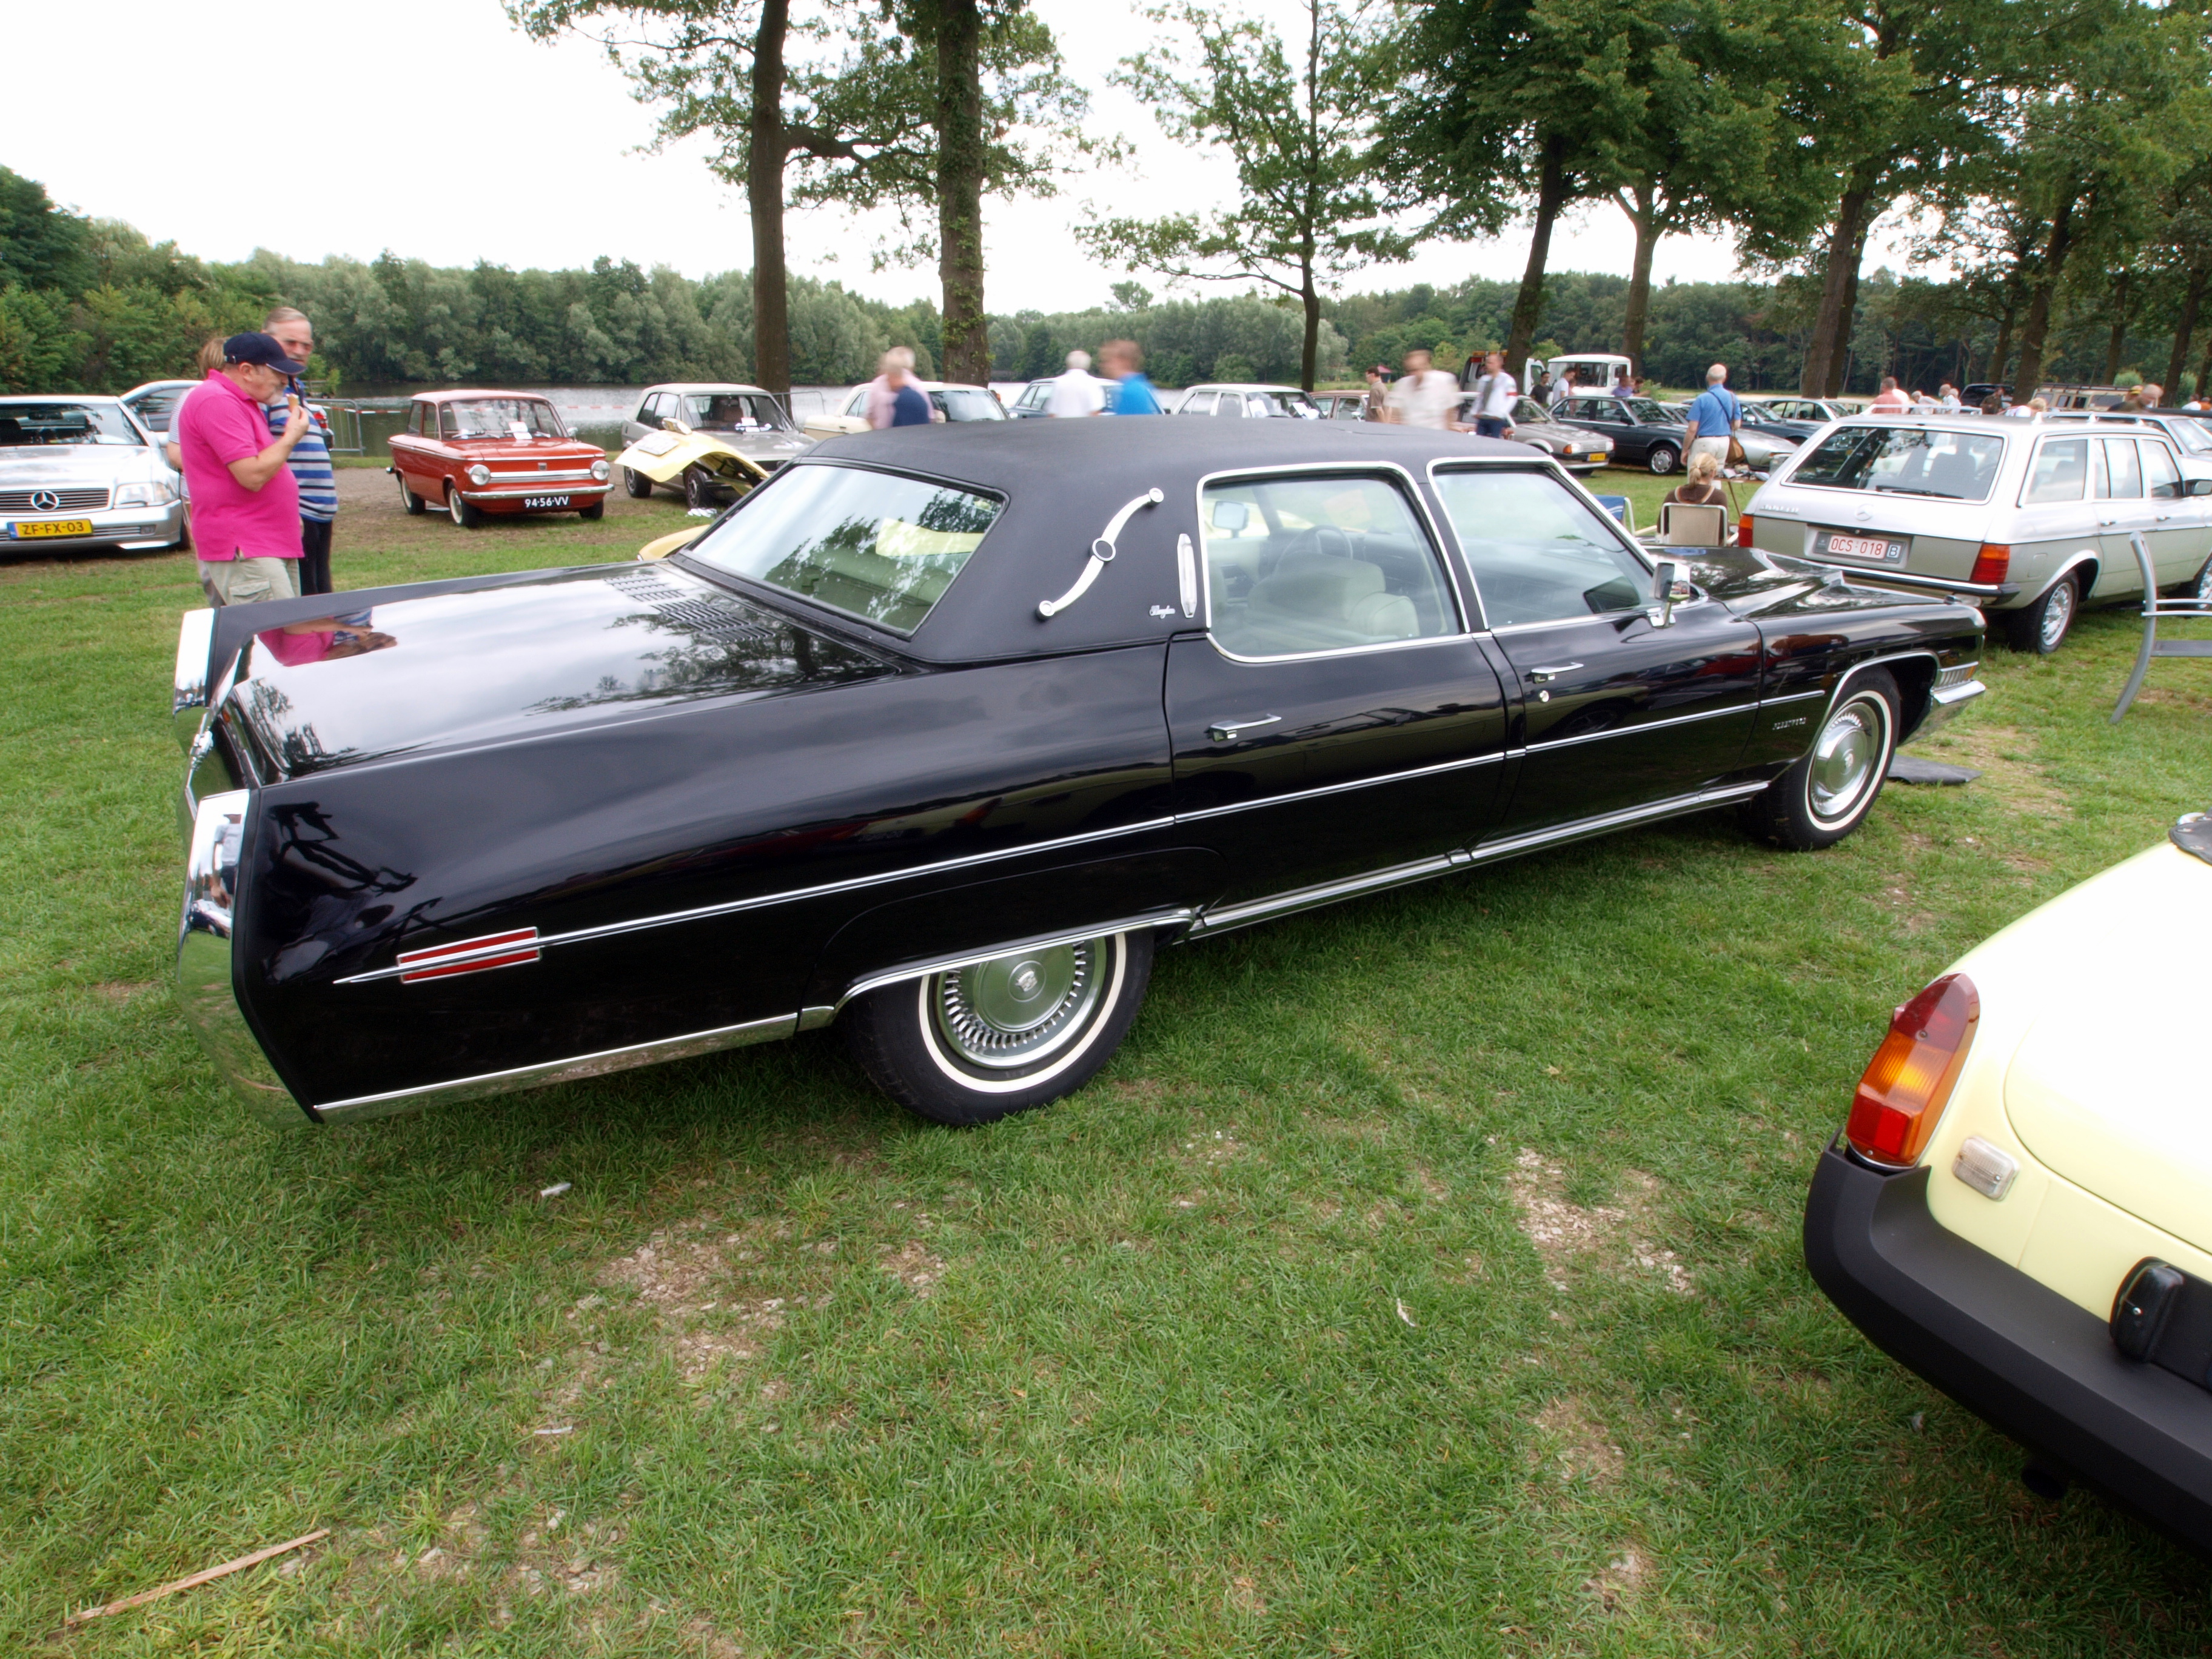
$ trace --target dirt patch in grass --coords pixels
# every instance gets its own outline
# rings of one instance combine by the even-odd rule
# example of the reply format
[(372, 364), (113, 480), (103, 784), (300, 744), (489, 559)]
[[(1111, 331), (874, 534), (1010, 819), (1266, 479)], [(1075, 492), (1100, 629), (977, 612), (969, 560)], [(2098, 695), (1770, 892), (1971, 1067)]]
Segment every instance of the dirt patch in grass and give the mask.
[(1596, 1264), (1615, 1271), (1628, 1266), (1658, 1277), (1669, 1291), (1683, 1296), (1695, 1295), (1695, 1285), (1674, 1251), (1656, 1243), (1650, 1238), (1659, 1183), (1650, 1176), (1631, 1170), (1621, 1180), (1622, 1201), (1616, 1205), (1583, 1206), (1565, 1197), (1565, 1171), (1532, 1149), (1521, 1150), (1509, 1185), (1522, 1231), (1544, 1260), (1547, 1275), (1564, 1288), (1564, 1273), (1580, 1264)]
[(1548, 1443), (1535, 1449), (1531, 1459), (1537, 1468), (1554, 1471), (1562, 1485), (1581, 1478), (1599, 1487), (1610, 1487), (1619, 1483), (1626, 1468), (1625, 1455), (1577, 1396), (1568, 1395), (1550, 1402), (1533, 1422)]
[(2052, 784), (2028, 757), (2034, 741), (2013, 726), (1976, 725), (1946, 736), (1944, 759), (1978, 768), (1984, 775), (1966, 787), (1990, 793), (2011, 810), (2032, 817), (2062, 819), (2070, 816), (2071, 807), (2064, 793)]
[(1586, 1581), (1583, 1588), (1595, 1596), (1607, 1613), (1621, 1611), (1646, 1582), (1651, 1571), (1649, 1557), (1638, 1547), (1625, 1547), (1617, 1553), (1602, 1571)]
[(883, 1247), (882, 1267), (921, 1297), (931, 1296), (945, 1273), (945, 1261), (918, 1242), (912, 1241), (895, 1250), (889, 1244)]
[(112, 1004), (124, 1005), (153, 987), (150, 981), (101, 981), (92, 988), (95, 995)]

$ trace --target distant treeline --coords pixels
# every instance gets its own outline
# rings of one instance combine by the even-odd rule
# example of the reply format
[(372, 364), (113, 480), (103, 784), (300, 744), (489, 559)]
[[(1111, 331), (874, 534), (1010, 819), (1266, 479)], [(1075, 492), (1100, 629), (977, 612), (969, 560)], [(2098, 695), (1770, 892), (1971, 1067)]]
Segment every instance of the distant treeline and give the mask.
[[(587, 270), (441, 268), (391, 255), (304, 264), (264, 251), (238, 264), (205, 263), (117, 222), (89, 219), (54, 208), (41, 185), (0, 167), (0, 387), (118, 392), (144, 380), (185, 374), (206, 337), (258, 326), (272, 304), (296, 305), (315, 322), (319, 349), (313, 372), (325, 381), (628, 384), (752, 377), (752, 282), (745, 271), (693, 278), (602, 257)], [(1068, 351), (1123, 336), (1143, 345), (1153, 379), (1168, 386), (1213, 379), (1296, 381), (1302, 326), (1297, 311), (1259, 296), (1158, 301), (1135, 283), (1121, 283), (1114, 307), (991, 319), (992, 374), (1013, 381), (1058, 373)], [(1741, 390), (1795, 387), (1818, 306), (1807, 278), (1777, 283), (1676, 283), (1654, 288), (1644, 358), (1648, 377), (1659, 386), (1692, 386), (1719, 360)], [(1351, 381), (1370, 363), (1397, 364), (1410, 347), (1431, 348), (1449, 367), (1507, 338), (1515, 283), (1473, 278), (1461, 284), (1349, 296), (1327, 306), (1317, 362), (1323, 381)], [(1966, 310), (1955, 288), (1875, 271), (1861, 283), (1847, 387), (1870, 392), (1887, 372), (1911, 386), (1975, 380), (1994, 346), (1994, 324)], [(933, 301), (892, 307), (826, 282), (793, 278), (790, 312), (794, 382), (842, 386), (869, 377), (887, 346), (908, 345), (927, 376), (942, 356), (941, 320)], [(1629, 284), (1612, 275), (1553, 273), (1535, 351), (1617, 350)], [(2099, 379), (2112, 355), (2108, 319), (2093, 318), (2060, 336), (2052, 379)], [(2128, 336), (2118, 355), (2126, 379), (2165, 350), (2163, 337)]]

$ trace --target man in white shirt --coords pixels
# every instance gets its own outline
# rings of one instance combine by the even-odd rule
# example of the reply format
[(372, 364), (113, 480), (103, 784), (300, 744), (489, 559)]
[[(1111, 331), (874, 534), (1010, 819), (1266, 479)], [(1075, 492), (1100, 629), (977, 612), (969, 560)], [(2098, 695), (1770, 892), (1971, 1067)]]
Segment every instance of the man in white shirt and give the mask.
[(1459, 397), (1458, 385), (1452, 375), (1432, 368), (1430, 351), (1417, 349), (1406, 353), (1404, 373), (1389, 392), (1385, 418), (1389, 422), (1437, 429), (1451, 429)]
[(1105, 404), (1101, 382), (1089, 373), (1091, 361), (1088, 353), (1077, 349), (1066, 354), (1065, 373), (1053, 379), (1045, 411), (1048, 417), (1081, 417), (1100, 415)]
[(1511, 413), (1519, 392), (1514, 378), (1504, 370), (1502, 354), (1493, 351), (1486, 356), (1483, 375), (1478, 380), (1474, 389), (1476, 434), (1490, 438), (1505, 438), (1515, 428)]
[(1942, 412), (1955, 413), (1962, 411), (1963, 404), (1957, 391), (1948, 380), (1941, 383), (1936, 407)]
[(1551, 389), (1548, 397), (1547, 408), (1556, 410), (1561, 404), (1581, 390), (1576, 384), (1574, 368), (1569, 367), (1562, 369)]

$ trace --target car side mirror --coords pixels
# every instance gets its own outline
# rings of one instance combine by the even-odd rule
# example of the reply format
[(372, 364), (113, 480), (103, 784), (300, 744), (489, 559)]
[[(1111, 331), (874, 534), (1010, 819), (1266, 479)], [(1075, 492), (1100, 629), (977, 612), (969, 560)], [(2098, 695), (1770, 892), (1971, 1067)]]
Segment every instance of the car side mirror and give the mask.
[(1661, 559), (1655, 563), (1650, 596), (1660, 611), (1653, 618), (1655, 627), (1671, 626), (1671, 611), (1674, 605), (1692, 597), (1693, 592), (1687, 580), (1687, 566), (1682, 562), (1673, 559)]
[(2195, 477), (2187, 480), (2187, 494), (2192, 497), (2212, 495), (2212, 477)]
[[(1215, 501), (1211, 510), (1211, 523), (1213, 529), (1231, 534), (1239, 533), (1248, 526), (1251, 510), (1246, 503), (1224, 500)], [(2207, 480), (2208, 486), (2212, 486), (2212, 480)]]

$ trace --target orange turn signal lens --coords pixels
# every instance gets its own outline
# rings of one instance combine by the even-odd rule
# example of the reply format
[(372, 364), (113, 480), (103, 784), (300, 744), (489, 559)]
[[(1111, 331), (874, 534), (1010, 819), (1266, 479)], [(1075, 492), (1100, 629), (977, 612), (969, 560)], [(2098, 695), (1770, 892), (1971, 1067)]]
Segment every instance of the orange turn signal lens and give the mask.
[(1978, 996), (1971, 979), (1957, 973), (1937, 979), (1894, 1013), (1890, 1030), (1862, 1076), (1844, 1131), (1850, 1145), (1872, 1161), (1899, 1166), (1912, 1165), (1928, 1143), (1963, 1066), (1979, 1016)]
[(1984, 544), (1980, 546), (1969, 580), (1978, 584), (2000, 584), (2005, 580), (2008, 574), (2010, 550), (2007, 544)]
[(1752, 549), (1754, 545), (1754, 517), (1747, 513), (1740, 514), (1737, 530), (1737, 544), (1740, 549)]

